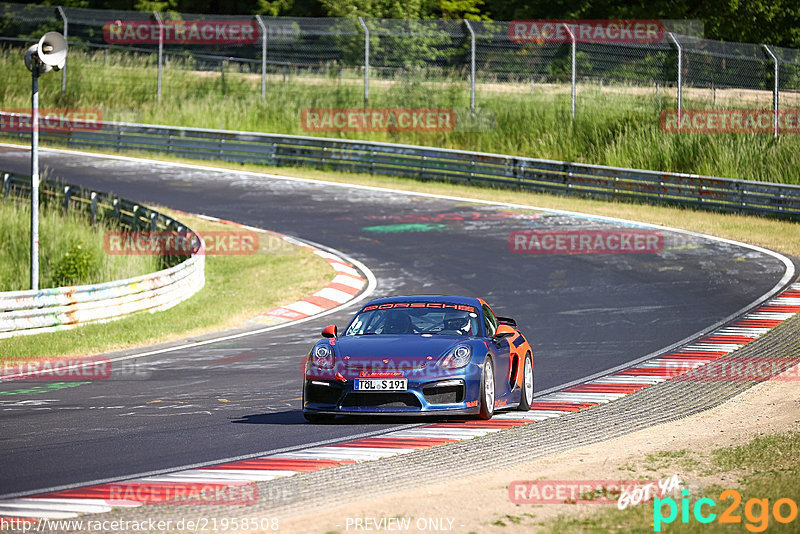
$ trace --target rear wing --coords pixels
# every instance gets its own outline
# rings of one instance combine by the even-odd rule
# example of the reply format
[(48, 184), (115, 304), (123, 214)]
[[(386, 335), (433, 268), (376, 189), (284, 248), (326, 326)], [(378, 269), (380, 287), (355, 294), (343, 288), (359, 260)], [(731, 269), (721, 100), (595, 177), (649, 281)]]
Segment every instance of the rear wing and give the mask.
[(502, 317), (498, 316), (497, 318), (500, 324), (504, 324), (512, 327), (517, 329), (517, 325), (516, 321), (512, 318), (506, 317)]

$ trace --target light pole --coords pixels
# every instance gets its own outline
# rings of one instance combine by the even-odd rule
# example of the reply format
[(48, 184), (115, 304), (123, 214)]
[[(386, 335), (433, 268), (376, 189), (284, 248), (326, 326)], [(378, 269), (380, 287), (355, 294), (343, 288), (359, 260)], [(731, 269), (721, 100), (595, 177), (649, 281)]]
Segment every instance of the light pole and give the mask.
[(38, 256), (39, 233), (38, 228), (39, 193), (38, 137), (39, 131), (38, 106), (38, 76), (53, 69), (58, 70), (64, 67), (67, 53), (67, 43), (64, 37), (58, 32), (48, 32), (41, 38), (37, 44), (31, 46), (25, 53), (25, 64), (32, 73), (32, 86), (31, 141), (32, 145), (31, 154), (31, 228), (30, 243), (31, 247), (30, 282), (31, 290), (38, 290), (39, 267)]

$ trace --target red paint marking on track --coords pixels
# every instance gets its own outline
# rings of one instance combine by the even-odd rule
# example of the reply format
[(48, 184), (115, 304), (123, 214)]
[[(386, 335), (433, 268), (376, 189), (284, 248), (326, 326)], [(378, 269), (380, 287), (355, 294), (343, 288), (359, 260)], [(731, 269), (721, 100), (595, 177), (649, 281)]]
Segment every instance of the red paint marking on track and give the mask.
[(424, 438), (367, 438), (359, 440), (336, 444), (331, 446), (342, 447), (357, 447), (392, 448), (409, 448), (422, 449), (444, 444), (457, 442), (460, 441), (455, 439), (435, 438), (428, 439)]
[(325, 287), (337, 290), (346, 293), (350, 295), (355, 295), (362, 290), (344, 284), (338, 283), (332, 283)]
[(563, 392), (588, 393), (623, 393), (628, 394), (633, 393), (644, 388), (649, 387), (649, 384), (581, 384), (563, 390)]
[(755, 328), (773, 328), (783, 323), (783, 320), (763, 319), (744, 319), (730, 325), (732, 327)]
[(658, 358), (664, 360), (694, 360), (700, 362), (710, 362), (719, 358), (717, 357), (710, 357), (698, 355), (687, 355), (673, 354), (669, 354)]
[(649, 367), (635, 367), (619, 371), (611, 376), (645, 376), (668, 377), (675, 376), (691, 369), (684, 366), (677, 365), (675, 366)]
[(795, 313), (800, 311), (800, 305), (769, 304), (757, 308), (756, 312), (766, 312), (789, 313)]
[(547, 402), (539, 401), (531, 404), (531, 410), (549, 410), (571, 412), (576, 412), (599, 405), (598, 404), (589, 402), (583, 403), (555, 402)]
[(263, 459), (254, 459), (209, 466), (200, 468), (204, 470), (229, 469), (254, 470), (277, 470), (309, 472), (331, 467), (335, 467), (344, 464), (355, 464), (355, 461), (349, 460), (314, 459), (272, 458), (265, 458)]
[(341, 303), (335, 301), (327, 298), (316, 295), (312, 295), (303, 299), (302, 300), (318, 306), (324, 309), (329, 309), (340, 305)]
[(707, 337), (702, 339), (697, 342), (700, 343), (727, 343), (740, 344), (744, 345), (756, 339), (755, 337), (751, 337), (739, 335), (716, 335), (712, 334)]
[(499, 419), (497, 420), (463, 421), (464, 422), (451, 422), (437, 423), (425, 426), (424, 428), (502, 428), (500, 429), (512, 428), (533, 422), (529, 420), (517, 420)]
[(716, 359), (725, 355), (729, 353), (725, 351), (712, 351), (690, 350), (678, 350), (666, 354), (669, 356), (678, 356), (683, 358), (688, 359), (695, 356), (704, 359)]

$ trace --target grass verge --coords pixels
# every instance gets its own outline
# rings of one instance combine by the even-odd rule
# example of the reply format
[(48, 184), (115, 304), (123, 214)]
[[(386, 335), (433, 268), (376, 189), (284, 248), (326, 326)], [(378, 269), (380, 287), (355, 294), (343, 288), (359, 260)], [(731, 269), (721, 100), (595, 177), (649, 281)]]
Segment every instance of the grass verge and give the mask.
[[(236, 326), (258, 314), (280, 305), (296, 301), (325, 286), (333, 276), (333, 271), (325, 261), (310, 251), (299, 247), (289, 246), (263, 253), (248, 255), (207, 255), (206, 260), (205, 287), (189, 299), (168, 310), (156, 313), (141, 313), (116, 321), (100, 324), (90, 324), (73, 330), (0, 340), (0, 362), (7, 363), (59, 356), (88, 355), (195, 336), (208, 332)], [(200, 233), (212, 231), (231, 231), (231, 225), (213, 222), (159, 207), (158, 210), (169, 214)]]
[[(41, 206), (39, 217), (40, 244), (39, 253), (39, 288), (47, 288), (98, 283), (123, 279), (161, 270), (160, 258), (155, 256), (122, 256), (105, 254), (103, 247), (104, 233), (118, 229), (111, 221), (98, 220), (94, 226), (90, 226), (85, 215), (76, 211), (65, 213), (60, 207), (44, 201)], [(30, 200), (10, 197), (0, 200), (0, 292), (30, 289)]]

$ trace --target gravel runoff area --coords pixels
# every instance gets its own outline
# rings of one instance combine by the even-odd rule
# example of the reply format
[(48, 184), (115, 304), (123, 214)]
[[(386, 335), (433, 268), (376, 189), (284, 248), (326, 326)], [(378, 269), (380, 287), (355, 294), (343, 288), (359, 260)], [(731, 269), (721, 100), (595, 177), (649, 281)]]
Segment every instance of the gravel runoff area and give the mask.
[[(759, 383), (752, 381), (703, 381), (669, 380), (611, 402), (587, 410), (494, 433), (483, 437), (395, 456), (381, 460), (341, 466), (258, 483), (259, 501), (249, 506), (192, 505), (146, 506), (134, 509), (117, 509), (103, 516), (103, 520), (143, 521), (147, 519), (176, 521), (199, 517), (211, 522), (215, 518), (278, 518), (279, 522), (352, 503), (441, 482), (509, 468), (579, 447), (620, 437), (659, 424), (678, 420), (717, 406)], [(753, 359), (771, 358), (780, 363), (772, 367), (774, 376), (800, 363), (800, 314), (742, 348), (707, 365), (709, 373), (719, 365), (718, 374), (724, 375), (723, 366), (736, 362), (744, 364)]]

